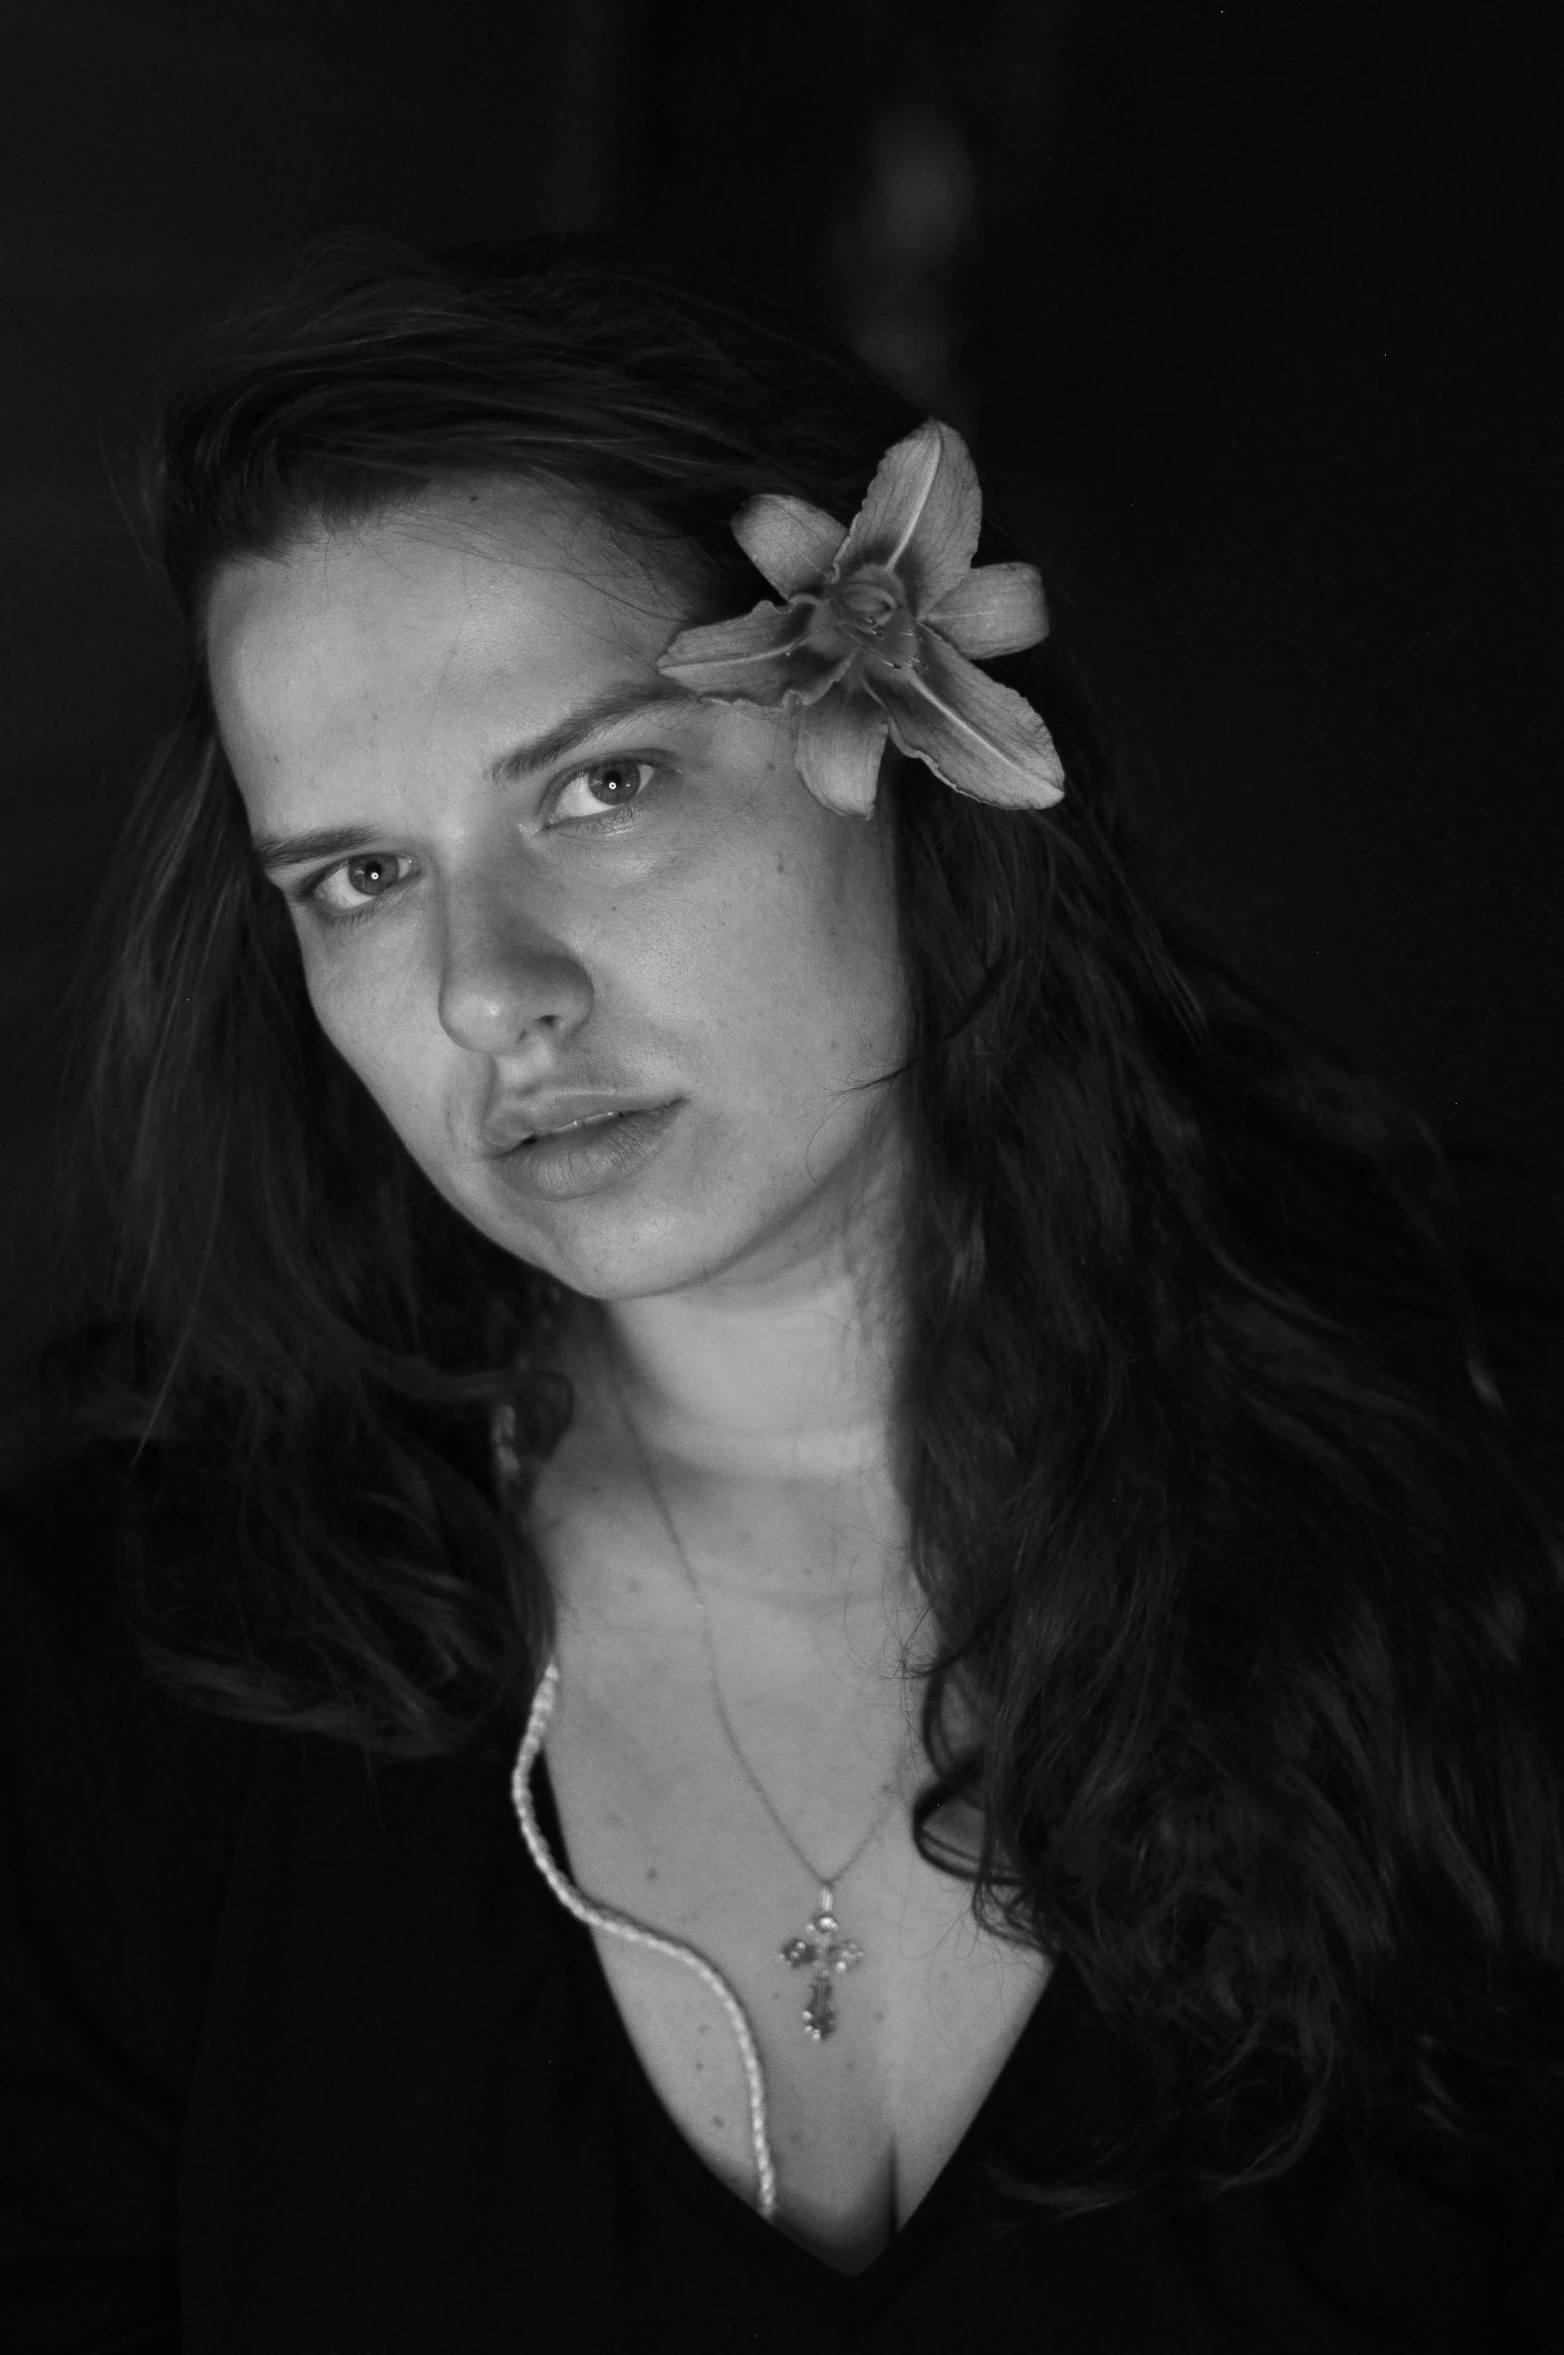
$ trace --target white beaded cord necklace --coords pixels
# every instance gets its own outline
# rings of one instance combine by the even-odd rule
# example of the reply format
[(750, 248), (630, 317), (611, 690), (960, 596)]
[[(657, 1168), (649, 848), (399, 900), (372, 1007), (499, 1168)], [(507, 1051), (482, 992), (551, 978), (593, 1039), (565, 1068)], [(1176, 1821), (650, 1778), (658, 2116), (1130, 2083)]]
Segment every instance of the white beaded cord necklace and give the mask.
[(683, 1963), (715, 1993), (733, 2027), (745, 2076), (757, 2180), (756, 2207), (763, 2220), (773, 2221), (777, 2202), (776, 2170), (768, 2133), (764, 2075), (751, 2025), (738, 1997), (719, 1970), (695, 1948), (655, 1930), (616, 1909), (589, 1900), (568, 1880), (552, 1855), (537, 1824), (530, 1796), (530, 1773), (542, 1746), (557, 1695), (558, 1666), (551, 1660), (539, 1684), (518, 1755), (510, 1789), (522, 1837), (544, 1881), (565, 1910), (585, 1925)]
[[(618, 1910), (588, 1899), (561, 1870), (538, 1826), (531, 1798), (531, 1773), (542, 1748), (557, 1696), (560, 1671), (551, 1658), (538, 1682), (511, 1779), (511, 1797), (523, 1841), (542, 1879), (563, 1909), (584, 1925), (679, 1962), (694, 1973), (718, 1999), (733, 2028), (745, 2077), (756, 2178), (756, 2208), (763, 2221), (773, 2222), (777, 2205), (776, 2169), (769, 2137), (765, 2080), (753, 2029), (738, 1997), (721, 1972), (693, 1946), (664, 1934)], [(520, 1485), (521, 1469), (515, 1443), (515, 1409), (504, 1402), (494, 1410), (490, 1436), (503, 1490), (514, 1492)]]

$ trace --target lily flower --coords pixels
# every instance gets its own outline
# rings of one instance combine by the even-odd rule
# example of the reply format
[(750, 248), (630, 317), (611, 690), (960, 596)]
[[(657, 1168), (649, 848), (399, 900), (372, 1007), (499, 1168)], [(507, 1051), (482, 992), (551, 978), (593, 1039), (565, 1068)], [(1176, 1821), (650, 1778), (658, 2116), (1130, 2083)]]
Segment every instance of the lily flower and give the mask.
[(1048, 634), (1041, 577), (1025, 562), (972, 568), (981, 523), (981, 493), (970, 452), (955, 430), (932, 418), (884, 454), (859, 512), (848, 527), (800, 498), (761, 493), (738, 511), (731, 528), (749, 558), (788, 602), (761, 602), (744, 616), (681, 631), (659, 659), (658, 670), (701, 697), (793, 712), (796, 767), (815, 797), (838, 814), (871, 815), (887, 736), (957, 792), (1004, 807), (1046, 808), (1063, 797), (1063, 768), (1043, 718), (1021, 696), (983, 674), (975, 662), (1022, 650)]

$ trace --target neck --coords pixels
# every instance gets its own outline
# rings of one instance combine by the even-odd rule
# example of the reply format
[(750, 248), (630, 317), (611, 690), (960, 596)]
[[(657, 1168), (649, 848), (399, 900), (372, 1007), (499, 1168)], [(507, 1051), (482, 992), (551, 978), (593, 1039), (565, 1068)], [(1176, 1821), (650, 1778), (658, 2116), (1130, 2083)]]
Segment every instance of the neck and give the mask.
[(882, 1136), (872, 1154), (788, 1233), (782, 1230), (748, 1258), (666, 1291), (604, 1303), (585, 1313), (593, 1356), (606, 1350), (643, 1442), (674, 1476), (809, 1487), (880, 1480), (892, 1466), (900, 1333), (895, 1276), (905, 1174), (895, 1146)]
[(890, 1563), (905, 1564), (908, 1532), (897, 1463), (896, 1422), (899, 1352), (890, 1251), (871, 1249), (862, 1216), (832, 1242), (771, 1259), (764, 1271), (733, 1269), (678, 1290), (602, 1304), (581, 1301), (564, 1361), (577, 1387), (576, 1442), (596, 1478), (616, 1460), (632, 1495), (645, 1490), (645, 1469), (622, 1430), (627, 1414), (691, 1556), (714, 1595), (733, 1587), (818, 1607), (862, 1593), (879, 1598)]
[(602, 1313), (603, 1334), (643, 1438), (656, 1456), (682, 1471), (727, 1479), (814, 1484), (872, 1476), (889, 1464), (895, 1375), (893, 1336), (850, 1273), (817, 1268), (802, 1274), (780, 1298), (772, 1288), (758, 1298), (735, 1286), (614, 1303)]

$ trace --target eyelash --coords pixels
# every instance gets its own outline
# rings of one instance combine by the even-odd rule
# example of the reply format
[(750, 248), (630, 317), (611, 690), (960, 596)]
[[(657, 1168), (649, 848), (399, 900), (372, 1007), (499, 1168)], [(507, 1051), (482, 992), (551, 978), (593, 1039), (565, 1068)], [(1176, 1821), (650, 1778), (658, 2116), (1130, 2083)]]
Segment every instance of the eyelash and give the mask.
[[(406, 877), (400, 878), (384, 893), (351, 910), (329, 908), (321, 897), (324, 885), (351, 865), (376, 858), (396, 860), (404, 854), (380, 854), (367, 850), (348, 860), (340, 860), (306, 881), (293, 895), (299, 903), (308, 906), (319, 921), (332, 927), (358, 924), (375, 915), (390, 895), (399, 890)], [(607, 756), (571, 772), (561, 783), (551, 800), (555, 807), (572, 785), (597, 770), (636, 767), (648, 773), (635, 798), (641, 800), (663, 765), (645, 756)], [(554, 821), (566, 827), (618, 832), (635, 823), (633, 803), (608, 806), (595, 816)]]
[[(322, 897), (324, 887), (334, 876), (345, 872), (351, 865), (379, 857), (385, 860), (386, 854), (360, 853), (356, 858), (338, 862), (306, 883), (297, 894), (300, 903), (308, 906), (320, 922), (333, 926), (358, 924), (379, 911), (383, 898), (399, 888), (405, 877), (388, 887), (388, 893), (366, 901), (355, 909), (340, 909), (329, 906)], [(398, 859), (402, 854), (389, 854)]]
[[(634, 768), (646, 772), (646, 778), (638, 789), (636, 803), (644, 797), (652, 778), (660, 774), (661, 764), (648, 756), (631, 754), (605, 756), (570, 773), (561, 783), (550, 806), (556, 808), (572, 785), (598, 771), (614, 768)], [(635, 803), (607, 806), (592, 817), (555, 821), (570, 826), (584, 825), (596, 828), (602, 819), (624, 821), (634, 809)]]

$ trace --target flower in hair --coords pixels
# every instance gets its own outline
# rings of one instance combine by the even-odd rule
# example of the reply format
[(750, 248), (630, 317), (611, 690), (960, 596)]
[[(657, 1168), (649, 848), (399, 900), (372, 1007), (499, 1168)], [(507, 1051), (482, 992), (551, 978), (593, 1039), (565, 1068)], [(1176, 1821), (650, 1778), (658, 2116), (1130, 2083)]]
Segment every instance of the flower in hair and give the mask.
[(887, 737), (959, 793), (1005, 807), (1045, 808), (1063, 798), (1063, 770), (1047, 726), (1028, 702), (975, 667), (977, 662), (1025, 649), (1048, 634), (1041, 578), (1032, 565), (1011, 562), (973, 569), (982, 511), (975, 466), (960, 434), (931, 418), (882, 457), (862, 507), (848, 527), (798, 498), (766, 493), (751, 499), (732, 520), (738, 543), (787, 603), (761, 602), (744, 616), (680, 631), (658, 661), (659, 671), (704, 698), (792, 711), (796, 766), (813, 795), (834, 812), (869, 816)]

